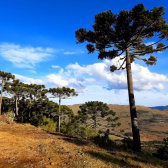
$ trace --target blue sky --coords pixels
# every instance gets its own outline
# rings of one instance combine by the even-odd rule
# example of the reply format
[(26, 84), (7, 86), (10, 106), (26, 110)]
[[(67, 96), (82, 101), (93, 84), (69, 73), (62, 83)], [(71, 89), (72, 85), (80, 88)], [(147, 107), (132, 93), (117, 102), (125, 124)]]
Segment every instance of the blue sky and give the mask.
[[(79, 95), (78, 97), (71, 99), (63, 100), (62, 103), (68, 105), (83, 103), (87, 101), (102, 101), (109, 104), (129, 104), (128, 99), (126, 76), (126, 71), (121, 71), (110, 74), (109, 69), (110, 65), (115, 64), (117, 60), (97, 60), (98, 53), (88, 54), (84, 44), (76, 44), (75, 31), (81, 28), (91, 29), (94, 22), (94, 16), (103, 11), (112, 10), (113, 13), (118, 13), (122, 10), (129, 10), (139, 3), (143, 3), (147, 9), (151, 9), (157, 6), (165, 6), (165, 17), (168, 22), (168, 2), (164, 0), (135, 1), (127, 0), (128, 1), (120, 0), (116, 1), (108, 0), (83, 0), (79, 1), (75, 0), (68, 1), (68, 0), (57, 1), (53, 0), (6, 0), (0, 2), (0, 53), (1, 71), (10, 72), (23, 82), (30, 83), (45, 84), (47, 88), (52, 87), (61, 87), (63, 86), (75, 88)], [(167, 105), (168, 95), (168, 50), (154, 55), (158, 56), (158, 63), (153, 66), (147, 66), (141, 61), (136, 61), (132, 65), (135, 93), (136, 104), (148, 106)], [(57, 98), (55, 101), (58, 102)]]

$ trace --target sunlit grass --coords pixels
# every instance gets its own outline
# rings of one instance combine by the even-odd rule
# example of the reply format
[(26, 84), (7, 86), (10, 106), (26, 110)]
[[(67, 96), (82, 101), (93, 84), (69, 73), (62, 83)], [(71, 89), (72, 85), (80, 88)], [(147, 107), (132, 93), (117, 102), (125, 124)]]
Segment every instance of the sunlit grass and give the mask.
[[(85, 140), (81, 138), (77, 138), (64, 135), (57, 133), (51, 134), (44, 131), (28, 124), (12, 124), (8, 125), (0, 125), (0, 168), (19, 168), (23, 167), (32, 168), (57, 168), (55, 167), (64, 168), (118, 168), (123, 167), (130, 168), (155, 168), (168, 167), (168, 162), (157, 159), (147, 152), (135, 153), (131, 150), (127, 152), (119, 148), (115, 147), (115, 151), (106, 150), (97, 146), (97, 145), (90, 141)], [(113, 135), (111, 139), (116, 139)]]

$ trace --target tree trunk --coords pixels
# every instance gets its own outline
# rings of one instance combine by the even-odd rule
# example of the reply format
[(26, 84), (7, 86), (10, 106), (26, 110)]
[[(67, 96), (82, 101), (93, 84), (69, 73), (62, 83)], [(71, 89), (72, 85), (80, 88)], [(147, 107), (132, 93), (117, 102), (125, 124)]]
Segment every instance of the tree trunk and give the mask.
[(61, 107), (61, 98), (59, 96), (59, 124), (58, 122), (59, 131), (60, 133), (60, 125), (61, 119), (60, 121), (61, 113), (60, 115)]
[(29, 121), (30, 121), (31, 117), (32, 117), (31, 112), (31, 99), (32, 95), (30, 93), (30, 104), (28, 117)]
[(130, 111), (132, 127), (133, 139), (133, 144), (134, 142), (133, 147), (134, 151), (140, 151), (141, 149), (140, 137), (138, 125), (136, 109), (134, 96), (133, 83), (132, 77), (131, 64), (129, 50), (129, 48), (127, 48), (126, 53), (126, 63), (127, 77), (128, 93), (129, 97)]
[(2, 114), (1, 110), (2, 104), (2, 99), (3, 87), (3, 77), (2, 80), (1, 90), (1, 94), (0, 107), (0, 116)]
[(97, 128), (97, 111), (95, 114), (95, 133), (97, 131), (96, 126)]
[(16, 116), (18, 116), (18, 108), (17, 99), (17, 95), (16, 97)]

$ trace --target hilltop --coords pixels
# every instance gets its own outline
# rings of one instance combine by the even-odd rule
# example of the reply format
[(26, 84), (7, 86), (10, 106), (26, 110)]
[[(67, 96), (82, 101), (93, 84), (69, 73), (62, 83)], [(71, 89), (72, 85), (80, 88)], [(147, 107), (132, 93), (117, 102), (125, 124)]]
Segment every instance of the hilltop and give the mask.
[[(140, 130), (141, 136), (141, 140), (144, 141), (151, 141), (155, 140), (157, 141), (161, 141), (164, 139), (162, 138), (168, 137), (167, 132), (168, 134), (168, 115), (167, 111), (162, 111), (154, 109), (144, 106), (136, 106)], [(120, 129), (124, 129), (125, 130), (125, 134), (128, 133), (130, 134), (132, 132), (131, 127), (130, 113), (129, 109), (129, 105), (124, 105), (110, 104), (108, 105), (110, 109), (116, 112), (116, 116), (120, 117), (119, 123), (120, 121), (121, 123)], [(74, 114), (76, 115), (79, 109), (79, 106), (82, 104), (76, 104), (74, 105), (68, 106), (69, 108), (73, 110)], [(116, 134), (122, 135), (121, 134), (119, 130), (116, 130)]]
[(10, 124), (0, 125), (0, 168), (50, 168), (58, 167), (65, 168), (118, 168), (122, 167), (129, 168), (166, 168), (168, 165), (168, 163), (160, 160), (152, 156), (141, 153), (129, 153), (116, 148), (112, 150), (106, 150), (97, 146), (91, 141), (86, 140), (79, 137), (73, 137), (58, 133), (47, 132), (33, 126), (29, 124), (23, 124), (14, 123)]
[(150, 107), (148, 107), (152, 109), (163, 110), (168, 110), (168, 105), (164, 106), (160, 106)]

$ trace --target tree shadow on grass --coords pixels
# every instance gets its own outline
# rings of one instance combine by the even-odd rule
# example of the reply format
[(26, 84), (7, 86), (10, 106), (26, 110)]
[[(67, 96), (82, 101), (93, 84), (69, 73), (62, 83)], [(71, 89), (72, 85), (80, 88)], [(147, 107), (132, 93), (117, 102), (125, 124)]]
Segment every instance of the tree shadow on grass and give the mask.
[[(140, 168), (140, 166), (130, 164), (127, 159), (130, 159), (134, 161), (139, 162), (146, 164), (150, 164), (154, 166), (161, 166), (164, 168), (168, 168), (168, 161), (163, 161), (151, 155), (143, 153), (144, 152), (139, 152), (127, 151), (127, 150), (122, 148), (122, 146), (114, 144), (111, 144), (111, 146), (106, 145), (101, 143), (99, 144), (95, 143), (90, 140), (83, 139), (82, 137), (75, 136), (71, 136), (56, 132), (51, 132), (45, 131), (49, 134), (60, 136), (57, 138), (68, 142), (69, 143), (73, 143), (79, 146), (86, 145), (91, 145), (98, 146), (108, 151), (106, 152), (108, 153), (103, 153), (90, 151), (86, 151), (86, 153), (103, 161), (108, 163), (108, 162), (112, 163), (117, 164), (122, 167), (125, 166), (129, 168)], [(115, 151), (124, 151), (133, 155), (131, 156), (125, 156), (124, 154), (120, 153), (119, 152), (116, 156), (115, 153)]]
[(101, 153), (93, 151), (84, 151), (91, 156), (103, 161), (103, 162), (108, 163), (116, 164), (120, 166), (120, 167), (131, 168), (141, 168), (141, 166), (135, 165), (133, 165), (127, 161), (128, 160), (121, 158), (123, 157), (119, 157), (115, 155), (112, 155), (108, 153)]
[(46, 131), (47, 133), (53, 135), (57, 135), (61, 137), (57, 138), (65, 141), (66, 141), (70, 143), (73, 143), (80, 146), (83, 145), (95, 144), (92, 142), (92, 141), (81, 138), (83, 137), (74, 136), (64, 135), (66, 134), (56, 132), (52, 132)]
[[(145, 164), (150, 164), (154, 166), (162, 166), (164, 168), (168, 168), (168, 161), (164, 161), (157, 158), (149, 154), (146, 154), (142, 152), (137, 152), (139, 153), (135, 153), (133, 154), (135, 155), (130, 158), (135, 161), (144, 163)], [(127, 157), (126, 156), (120, 153), (119, 156), (123, 157)]]

